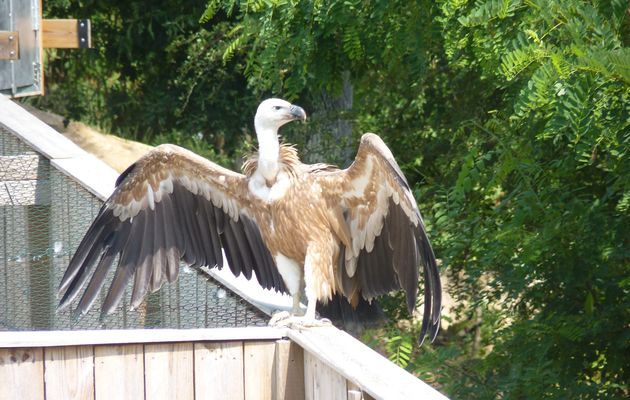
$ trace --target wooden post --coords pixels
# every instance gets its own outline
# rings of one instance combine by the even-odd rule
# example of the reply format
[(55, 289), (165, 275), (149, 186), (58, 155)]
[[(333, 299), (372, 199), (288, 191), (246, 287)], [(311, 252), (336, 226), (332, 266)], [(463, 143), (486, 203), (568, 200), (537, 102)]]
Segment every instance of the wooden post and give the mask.
[(95, 346), (94, 351), (94, 367), (95, 395), (96, 399), (145, 399), (144, 382), (143, 344), (133, 344), (131, 345)]
[[(430, 400), (446, 400), (446, 397), (408, 372), (397, 366), (348, 334), (333, 327), (321, 327), (323, 328), (301, 330), (289, 329), (286, 334), (290, 339), (300, 345), (304, 349), (305, 383), (305, 399), (342, 398), (347, 398), (347, 381), (354, 383), (353, 391), (357, 386), (363, 393), (364, 399), (369, 399), (368, 394), (376, 398), (389, 398), (396, 399), (419, 398)], [(344, 395), (338, 394), (337, 388), (345, 388)], [(323, 385), (331, 386), (326, 390)], [(343, 383), (339, 382), (339, 378), (343, 378)]]
[(304, 388), (304, 356), (302, 348), (295, 343), (285, 339), (276, 341), (274, 364), (273, 369), (273, 400), (280, 400), (303, 399), (305, 395)]
[(145, 364), (145, 399), (149, 400), (160, 399), (174, 399), (181, 400), (194, 399), (193, 348), (193, 343), (168, 343), (164, 344), (159, 344), (145, 345), (145, 356), (144, 360)]
[(53, 347), (44, 349), (45, 357), (45, 387), (47, 399), (66, 399), (87, 400), (94, 399), (94, 353), (93, 346), (70, 346), (68, 347)]
[(243, 342), (239, 341), (229, 341), (227, 342), (215, 342), (195, 343), (194, 347), (195, 365), (195, 399), (230, 399), (241, 400), (245, 399), (243, 357)]
[(0, 400), (19, 399), (28, 400), (43, 399), (44, 395), (43, 372), (44, 365), (43, 360), (43, 352), (41, 348), (0, 348), (0, 388)]
[(245, 389), (245, 399), (249, 399), (272, 400), (272, 385), (273, 367), (275, 348), (275, 342), (245, 342), (244, 349), (244, 381), (246, 382)]
[(305, 375), (305, 399), (309, 400), (343, 399), (347, 399), (347, 392), (346, 379), (309, 352), (304, 355)]

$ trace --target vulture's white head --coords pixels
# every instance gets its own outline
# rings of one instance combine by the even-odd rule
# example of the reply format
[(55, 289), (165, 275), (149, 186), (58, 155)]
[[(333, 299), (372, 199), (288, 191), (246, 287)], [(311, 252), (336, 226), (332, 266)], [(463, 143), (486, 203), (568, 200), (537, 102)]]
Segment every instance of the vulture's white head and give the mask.
[(271, 98), (263, 101), (258, 108), (255, 117), (255, 127), (259, 136), (265, 132), (272, 132), (276, 133), (279, 128), (285, 124), (294, 120), (306, 120), (306, 113), (301, 107), (292, 104), (284, 100), (276, 98)]
[(286, 123), (296, 120), (306, 120), (306, 114), (303, 109), (284, 100), (275, 98), (271, 98), (263, 101), (258, 108), (255, 117), (255, 126), (259, 147), (258, 170), (266, 180), (274, 180), (279, 170), (278, 166), (279, 150), (278, 129)]

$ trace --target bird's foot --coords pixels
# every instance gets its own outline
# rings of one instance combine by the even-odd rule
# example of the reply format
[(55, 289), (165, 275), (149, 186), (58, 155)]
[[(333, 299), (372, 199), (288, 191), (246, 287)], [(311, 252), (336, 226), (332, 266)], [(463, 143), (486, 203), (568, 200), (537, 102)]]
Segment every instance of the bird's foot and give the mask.
[(275, 312), (272, 316), (272, 317), (268, 323), (269, 326), (277, 327), (283, 321), (292, 317), (294, 315), (287, 311), (278, 311), (280, 312)]
[(279, 312), (273, 315), (272, 319), (269, 321), (269, 325), (275, 327), (284, 327), (297, 329), (306, 328), (322, 327), (333, 326), (330, 320), (326, 318), (320, 319), (303, 316), (297, 316), (285, 311), (282, 312)]

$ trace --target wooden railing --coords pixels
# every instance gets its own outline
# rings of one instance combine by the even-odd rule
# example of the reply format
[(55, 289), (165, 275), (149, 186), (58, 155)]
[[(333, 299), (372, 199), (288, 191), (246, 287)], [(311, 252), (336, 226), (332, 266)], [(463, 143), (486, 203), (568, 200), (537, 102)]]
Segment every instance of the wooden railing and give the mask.
[(0, 332), (0, 399), (275, 399), (444, 399), (443, 395), (379, 355), (344, 332), (331, 327), (302, 330), (263, 328), (242, 328), (175, 330), (145, 330)]

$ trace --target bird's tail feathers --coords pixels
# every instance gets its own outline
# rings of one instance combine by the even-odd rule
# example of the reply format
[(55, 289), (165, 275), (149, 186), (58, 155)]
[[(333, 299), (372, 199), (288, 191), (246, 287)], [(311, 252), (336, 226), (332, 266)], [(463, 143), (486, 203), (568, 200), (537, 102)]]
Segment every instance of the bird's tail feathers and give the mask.
[(334, 325), (356, 336), (360, 335), (365, 329), (379, 326), (385, 323), (387, 319), (382, 309), (376, 300), (369, 302), (361, 297), (355, 309), (343, 295), (335, 294), (332, 299), (325, 304), (317, 302), (317, 311), (321, 317), (330, 319)]

